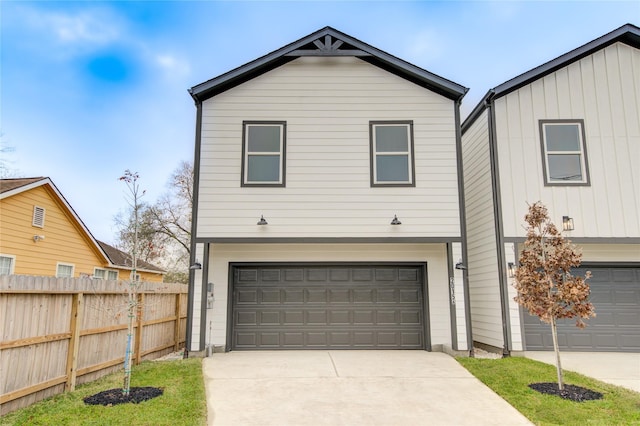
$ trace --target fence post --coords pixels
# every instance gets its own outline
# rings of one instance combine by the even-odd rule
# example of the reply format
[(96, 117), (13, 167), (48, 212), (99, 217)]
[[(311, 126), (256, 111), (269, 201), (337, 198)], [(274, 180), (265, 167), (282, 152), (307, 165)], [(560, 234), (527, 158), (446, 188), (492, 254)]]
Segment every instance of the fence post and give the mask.
[(180, 327), (181, 305), (181, 294), (179, 291), (175, 296), (175, 315), (176, 317), (174, 331), (174, 338), (175, 342), (174, 347), (174, 352), (177, 352), (179, 350), (180, 336)]
[(138, 309), (137, 324), (135, 338), (135, 345), (134, 349), (135, 357), (134, 365), (138, 365), (141, 361), (142, 351), (141, 343), (143, 330), (144, 304), (145, 297), (144, 293), (138, 293)]
[(65, 391), (69, 392), (75, 390), (77, 371), (77, 363), (82, 313), (83, 309), (83, 293), (75, 293), (72, 297), (71, 313), (70, 318), (70, 328), (71, 336), (69, 340), (66, 364), (66, 374)]

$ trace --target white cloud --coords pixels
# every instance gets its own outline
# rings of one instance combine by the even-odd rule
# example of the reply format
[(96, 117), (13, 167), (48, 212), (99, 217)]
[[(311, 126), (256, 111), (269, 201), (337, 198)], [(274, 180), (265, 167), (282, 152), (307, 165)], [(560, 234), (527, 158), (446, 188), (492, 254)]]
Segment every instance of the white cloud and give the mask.
[(191, 70), (190, 65), (187, 61), (181, 60), (170, 54), (159, 54), (155, 56), (155, 62), (169, 74), (174, 77), (177, 75), (181, 76), (185, 76), (189, 74)]
[(88, 8), (75, 12), (67, 12), (53, 11), (32, 7), (23, 7), (19, 12), (25, 24), (35, 30), (44, 32), (50, 36), (53, 41), (67, 45), (88, 45), (92, 46), (108, 44), (119, 39), (123, 31), (121, 20), (107, 8)]

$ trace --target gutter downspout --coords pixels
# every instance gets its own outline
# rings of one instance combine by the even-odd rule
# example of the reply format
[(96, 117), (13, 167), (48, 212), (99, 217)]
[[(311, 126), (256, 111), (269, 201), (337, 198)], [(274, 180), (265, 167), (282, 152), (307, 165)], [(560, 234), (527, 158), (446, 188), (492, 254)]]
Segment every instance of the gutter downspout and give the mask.
[[(195, 263), (197, 219), (199, 186), (201, 139), (202, 107), (201, 101), (191, 94), (195, 102), (196, 110), (196, 123), (195, 140), (194, 161), (193, 165), (194, 169), (194, 179), (192, 199), (192, 218), (190, 248), (190, 257), (189, 266)], [(191, 349), (194, 306), (195, 286), (195, 271), (190, 269), (189, 272), (188, 297), (187, 309), (186, 332), (185, 351), (184, 358), (188, 358), (188, 354)]]
[(494, 223), (496, 233), (498, 276), (503, 337), (503, 357), (509, 357), (511, 349), (510, 338), (510, 326), (508, 298), (508, 281), (506, 275), (506, 266), (504, 248), (504, 237), (500, 187), (499, 168), (497, 153), (497, 144), (495, 114), (495, 104), (494, 102), (495, 92), (491, 91), (486, 100), (488, 112), (488, 125), (491, 174), (493, 193)]
[[(462, 251), (462, 260), (464, 265), (468, 265), (467, 247), (466, 207), (465, 200), (464, 181), (461, 125), (460, 108), (462, 97), (456, 101), (454, 110), (455, 118), (456, 143), (458, 176), (459, 198), (461, 243)], [(470, 296), (468, 273), (468, 269), (463, 269), (463, 284), (464, 304), (466, 331), (467, 348), (470, 357), (474, 357)]]

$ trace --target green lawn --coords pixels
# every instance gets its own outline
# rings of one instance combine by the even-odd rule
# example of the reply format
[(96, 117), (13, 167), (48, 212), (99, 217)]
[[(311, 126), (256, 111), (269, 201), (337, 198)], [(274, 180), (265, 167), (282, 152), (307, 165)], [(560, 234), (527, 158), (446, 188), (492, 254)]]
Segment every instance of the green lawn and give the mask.
[(97, 405), (85, 405), (83, 398), (105, 390), (122, 387), (123, 372), (111, 374), (91, 383), (81, 385), (73, 392), (61, 394), (8, 414), (0, 418), (0, 425), (134, 425), (206, 425), (206, 402), (201, 359), (191, 359), (171, 361), (145, 362), (133, 368), (131, 387), (153, 386), (164, 389), (163, 395), (138, 404), (122, 404), (109, 407)]
[(542, 394), (529, 388), (529, 383), (548, 382), (557, 382), (556, 370), (555, 366), (520, 357), (500, 359), (457, 358), (457, 360), (475, 376), (522, 413), (535, 424), (542, 425), (640, 425), (640, 394), (627, 389), (604, 383), (579, 374), (565, 371), (565, 383), (583, 387), (602, 393), (604, 399), (582, 402), (574, 402), (555, 396)]

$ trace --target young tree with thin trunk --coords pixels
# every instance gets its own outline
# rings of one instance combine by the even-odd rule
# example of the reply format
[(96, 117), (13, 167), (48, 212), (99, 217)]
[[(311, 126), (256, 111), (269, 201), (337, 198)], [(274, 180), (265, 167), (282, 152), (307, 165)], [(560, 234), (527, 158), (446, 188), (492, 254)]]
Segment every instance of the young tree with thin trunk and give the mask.
[(586, 325), (583, 320), (595, 316), (594, 307), (589, 301), (590, 289), (586, 280), (590, 278), (590, 271), (584, 278), (571, 275), (571, 269), (580, 265), (582, 257), (581, 253), (570, 241), (566, 239), (549, 218), (547, 208), (539, 202), (529, 206), (529, 210), (525, 218), (527, 225), (527, 237), (519, 259), (519, 265), (515, 274), (515, 287), (518, 293), (515, 300), (533, 315), (537, 316), (544, 322), (550, 324), (555, 354), (559, 389), (563, 390), (564, 386), (557, 335), (557, 320), (562, 319), (576, 319), (576, 326), (583, 329)]
[(128, 319), (127, 339), (124, 363), (124, 378), (122, 391), (123, 395), (128, 396), (130, 392), (130, 385), (132, 361), (134, 324), (139, 309), (138, 294), (140, 283), (137, 272), (139, 219), (141, 206), (140, 199), (146, 191), (140, 191), (139, 178), (139, 174), (131, 171), (127, 169), (119, 179), (125, 183), (128, 189), (127, 200), (131, 207), (133, 212), (133, 239), (131, 251), (132, 261), (132, 270), (127, 291), (128, 295), (127, 305)]

